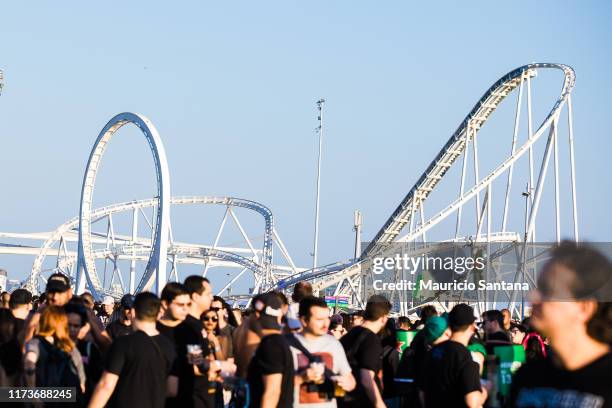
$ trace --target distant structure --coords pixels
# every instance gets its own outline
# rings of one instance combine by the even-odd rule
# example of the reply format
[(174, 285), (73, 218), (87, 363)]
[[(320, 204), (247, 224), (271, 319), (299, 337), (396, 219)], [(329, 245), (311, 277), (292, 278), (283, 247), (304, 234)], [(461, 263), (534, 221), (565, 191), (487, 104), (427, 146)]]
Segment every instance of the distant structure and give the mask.
[[(201, 265), (203, 276), (216, 266), (240, 269), (217, 293), (222, 294), (249, 270), (254, 283), (247, 293), (239, 294), (232, 290), (234, 300), (248, 302), (252, 295), (273, 289), (290, 290), (297, 281), (312, 282), (314, 291), (325, 295), (347, 298), (351, 308), (362, 308), (373, 287), (362, 266), (385, 251), (389, 244), (404, 243), (417, 255), (425, 253), (434, 236), (440, 241), (470, 246), (477, 242), (485, 245), (486, 276), (499, 273), (496, 256), (510, 252), (516, 255), (520, 267), (511, 272), (515, 282), (534, 281), (535, 267), (528, 265), (532, 258), (526, 251), (527, 244), (536, 243), (536, 226), (538, 237), (559, 242), (562, 237), (562, 220), (568, 220), (563, 231), (564, 236), (579, 240), (571, 92), (575, 84), (575, 72), (570, 66), (550, 63), (533, 63), (516, 68), (495, 81), (478, 101), (369, 243), (360, 248), (361, 214), (355, 214), (356, 243), (354, 258), (319, 267), (313, 255), (314, 268), (301, 268), (296, 266), (276, 231), (271, 210), (257, 202), (233, 197), (205, 196), (171, 197), (169, 189), (168, 170), (160, 138), (150, 121), (141, 115), (123, 112), (110, 120), (99, 135), (91, 152), (83, 181), (80, 214), (51, 232), (31, 234), (0, 233), (0, 238), (45, 240), (41, 246), (0, 244), (0, 254), (36, 255), (30, 276), (22, 284), (35, 292), (44, 285), (46, 275), (59, 271), (70, 276), (78, 292), (88, 289), (97, 297), (152, 289), (158, 291), (170, 280), (180, 280), (177, 267), (182, 264)], [(128, 123), (136, 125), (146, 138), (154, 158), (158, 196), (94, 208), (92, 199), (96, 174), (107, 144), (115, 132)], [(177, 242), (173, 236), (169, 215), (170, 207), (180, 205), (223, 206), (225, 211), (213, 244)], [(542, 121), (534, 122), (532, 106), (532, 82), (540, 72), (562, 72), (563, 79), (559, 94)], [(493, 157), (479, 150), (482, 129), (500, 105), (511, 94), (516, 96), (516, 107), (507, 131), (484, 137), (496, 137)], [(447, 309), (453, 305), (436, 294), (423, 298), (407, 291), (395, 291), (391, 299), (402, 314), (408, 314), (424, 304), (432, 304)], [(522, 313), (521, 301), (513, 293), (501, 300), (485, 296), (473, 301), (479, 313), (496, 304), (506, 304), (516, 317)], [(254, 211), (263, 217), (263, 232), (249, 235), (237, 215), (238, 209)], [(235, 224), (245, 245), (219, 245), (227, 221)], [(113, 220), (131, 211), (131, 232), (120, 235)], [(393, 151), (400, 172), (402, 161), (419, 150), (413, 152)], [(129, 282), (125, 285), (119, 262), (129, 263)], [(416, 278), (396, 273), (390, 283)], [(284, 264), (273, 258), (273, 247), (283, 256)], [(135, 272), (137, 264), (146, 266), (137, 279)], [(256, 244), (252, 236), (263, 237), (263, 245)], [(148, 227), (143, 235), (140, 220), (144, 219)], [(439, 195), (438, 191), (447, 187), (451, 193)], [(152, 210), (152, 217), (143, 216), (146, 209)], [(561, 217), (562, 202), (568, 214)], [(107, 280), (107, 263), (113, 269)], [(500, 248), (496, 253), (493, 244), (506, 245)], [(562, 140), (559, 129), (568, 132)], [(433, 215), (425, 213), (425, 202)], [(363, 189), (367, 195), (376, 189)], [(537, 222), (544, 217), (552, 222)], [(560, 126), (563, 118), (568, 125)]]
[[(527, 268), (526, 243), (536, 243), (536, 225), (542, 214), (540, 210), (545, 184), (548, 179), (548, 191), (554, 191), (553, 203), (543, 208), (554, 208), (552, 225), (544, 223), (547, 229), (538, 225), (538, 236), (558, 242), (562, 239), (561, 219), (561, 203), (569, 203), (571, 215), (563, 218), (572, 221), (571, 229), (563, 234), (578, 241), (579, 237), (574, 152), (573, 120), (571, 95), (575, 82), (575, 72), (570, 66), (553, 63), (534, 63), (514, 69), (496, 81), (478, 101), (380, 229), (356, 259), (315, 268), (279, 281), (277, 289), (291, 288), (298, 281), (306, 280), (311, 282), (315, 291), (331, 291), (334, 296), (349, 296), (353, 305), (363, 307), (365, 299), (372, 293), (371, 276), (364, 276), (362, 266), (385, 251), (393, 243), (406, 243), (416, 257), (428, 252), (428, 236), (436, 226), (446, 238), (436, 241), (463, 243), (467, 247), (477, 243), (488, 245), (495, 243), (509, 243), (513, 248), (503, 248), (500, 253), (516, 252), (520, 268), (514, 271), (514, 282), (523, 281), (534, 282), (535, 268)], [(495, 153), (504, 152), (502, 157), (488, 174), (483, 171), (486, 157), (478, 152), (479, 133), (503, 101), (512, 93), (517, 94), (513, 125), (505, 133), (511, 138), (501, 139), (502, 134), (497, 134)], [(562, 71), (563, 79), (560, 94), (539, 126), (533, 123), (532, 108), (532, 81), (539, 72)], [(392, 303), (400, 305), (399, 313), (408, 314), (424, 304), (433, 303), (447, 310), (450, 305), (437, 294), (425, 299), (418, 299), (409, 291), (395, 291), (391, 294)], [(476, 310), (482, 312), (497, 301), (505, 303), (516, 316), (522, 314), (515, 291), (503, 300), (483, 298), (477, 301)], [(436, 187), (444, 180), (457, 194), (450, 200), (436, 196)], [(559, 130), (564, 110), (566, 114), (567, 135), (562, 146), (567, 149), (566, 159), (562, 161), (559, 149), (562, 139)], [(496, 274), (494, 252), (487, 250), (486, 274)], [(520, 132), (521, 116), (526, 101), (527, 132)], [(511, 232), (509, 220), (524, 219), (524, 226)], [(564, 165), (563, 172), (570, 175), (564, 186), (560, 186), (560, 165)], [(515, 195), (512, 190), (512, 186), (527, 186), (520, 196)], [(437, 211), (433, 216), (425, 214), (425, 201), (429, 206)], [(397, 272), (390, 282), (398, 282), (407, 278)], [(410, 156), (410, 152), (397, 152), (397, 157)], [(540, 160), (536, 161), (536, 151), (543, 151)], [(449, 171), (455, 163), (460, 167), (453, 172)], [(548, 175), (552, 163), (552, 179)], [(542, 216), (550, 219), (550, 211)]]

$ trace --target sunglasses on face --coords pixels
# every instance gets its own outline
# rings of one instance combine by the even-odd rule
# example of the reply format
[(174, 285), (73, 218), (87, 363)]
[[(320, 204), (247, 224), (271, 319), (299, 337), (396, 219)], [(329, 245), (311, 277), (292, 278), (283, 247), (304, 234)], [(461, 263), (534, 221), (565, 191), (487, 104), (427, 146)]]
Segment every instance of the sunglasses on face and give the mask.
[(206, 316), (201, 320), (206, 321), (210, 321), (217, 322), (218, 320), (219, 319), (215, 316)]

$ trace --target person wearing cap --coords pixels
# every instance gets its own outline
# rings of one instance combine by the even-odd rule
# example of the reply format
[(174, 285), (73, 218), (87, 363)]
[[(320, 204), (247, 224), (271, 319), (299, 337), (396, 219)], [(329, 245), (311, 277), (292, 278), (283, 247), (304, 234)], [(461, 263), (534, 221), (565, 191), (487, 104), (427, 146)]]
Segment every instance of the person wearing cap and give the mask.
[(438, 316), (438, 312), (434, 305), (426, 305), (420, 309), (419, 314), (420, 320), (414, 323), (414, 329), (417, 329), (418, 331), (411, 342), (408, 351), (411, 355), (411, 362), (413, 365), (413, 371), (415, 378), (415, 382), (418, 387), (418, 381), (422, 380), (420, 377), (424, 372), (424, 366), (428, 351), (431, 349), (431, 344), (428, 343), (423, 329), (428, 320), (434, 316)]
[(429, 408), (444, 407), (481, 407), (487, 399), (487, 391), (481, 386), (479, 374), (479, 366), (472, 358), (467, 346), (476, 329), (474, 312), (473, 308), (466, 304), (457, 304), (448, 315), (448, 321), (451, 332), (450, 339), (434, 346), (428, 354), (424, 368), (423, 380), (420, 386), (425, 407)]
[(432, 316), (425, 324), (425, 326), (423, 330), (427, 343), (434, 346), (443, 342), (449, 339), (451, 335), (451, 331), (448, 325), (447, 317), (440, 316)]
[(117, 319), (109, 323), (106, 327), (106, 331), (112, 340), (114, 340), (119, 337), (130, 334), (132, 331), (133, 310), (135, 297), (130, 294), (125, 294), (120, 301), (120, 307), (118, 311), (119, 315)]
[(351, 328), (360, 326), (363, 324), (364, 320), (364, 312), (362, 311), (354, 311), (356, 312), (352, 313), (351, 318), (350, 325), (351, 323)]
[(415, 368), (414, 373), (414, 383), (417, 388), (422, 388), (424, 380), (425, 368), (423, 368), (427, 358), (428, 354), (432, 347), (448, 340), (451, 335), (451, 331), (448, 325), (448, 314), (446, 313), (440, 317), (437, 314), (427, 317), (424, 327), (418, 332), (424, 341), (422, 362), (418, 369)]
[(43, 306), (39, 307), (36, 313), (32, 313), (26, 321), (22, 330), (18, 335), (19, 341), (22, 346), (32, 339), (37, 328), (38, 328), (40, 317), (40, 313), (46, 305), (62, 307), (69, 302), (73, 295), (73, 294), (69, 278), (65, 275), (61, 273), (54, 273), (48, 278), (46, 286), (46, 300)]
[(114, 310), (115, 304), (115, 299), (111, 296), (106, 295), (103, 299), (102, 304), (101, 302), (102, 310), (98, 313), (98, 317), (102, 322), (105, 328), (110, 322), (110, 318)]
[(57, 306), (64, 306), (72, 298), (73, 294), (69, 278), (65, 275), (61, 273), (54, 273), (49, 278), (46, 285), (47, 304)]
[(276, 293), (270, 292), (259, 298), (254, 306), (259, 311), (258, 322), (261, 328), (262, 338), (249, 364), (246, 377), (250, 387), (250, 398), (253, 408), (263, 407), (268, 408), (276, 407), (287, 408), (293, 407), (294, 375), (294, 366), (292, 354), (287, 340), (281, 333), (281, 321), (283, 314), (283, 302)]

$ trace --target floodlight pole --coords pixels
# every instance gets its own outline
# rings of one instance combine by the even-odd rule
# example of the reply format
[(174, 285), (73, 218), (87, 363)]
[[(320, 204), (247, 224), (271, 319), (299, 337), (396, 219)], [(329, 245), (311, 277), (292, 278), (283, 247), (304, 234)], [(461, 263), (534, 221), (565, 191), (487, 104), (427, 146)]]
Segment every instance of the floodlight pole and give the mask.
[[(522, 194), (523, 197), (525, 197), (525, 224), (524, 222), (525, 229), (523, 241), (522, 262), (522, 283), (524, 284), (526, 281), (525, 273), (526, 275), (526, 262), (527, 242), (529, 238), (528, 229), (528, 219), (529, 207), (531, 192), (531, 188), (530, 184), (527, 184), (526, 189)], [(521, 320), (525, 318), (525, 302), (524, 293), (525, 292), (521, 291)]]
[(317, 171), (317, 180), (316, 199), (315, 220), (314, 235), (313, 262), (313, 268), (314, 270), (317, 266), (318, 238), (319, 220), (320, 184), (321, 168), (322, 152), (323, 130), (323, 112), (322, 108), (324, 103), (325, 103), (325, 99), (321, 98), (316, 102), (318, 111), (318, 116), (319, 126), (316, 128), (318, 132), (319, 136), (318, 164)]

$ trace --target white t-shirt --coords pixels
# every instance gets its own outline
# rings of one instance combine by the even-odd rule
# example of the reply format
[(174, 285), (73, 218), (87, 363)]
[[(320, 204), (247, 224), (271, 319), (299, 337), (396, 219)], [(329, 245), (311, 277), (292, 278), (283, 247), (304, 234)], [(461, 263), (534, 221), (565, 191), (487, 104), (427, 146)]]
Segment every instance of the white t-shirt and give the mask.
[[(326, 334), (314, 340), (306, 340), (301, 333), (293, 334), (312, 355), (320, 356), (326, 367), (336, 374), (340, 375), (344, 375), (351, 372), (351, 368), (349, 364), (344, 350), (340, 342), (331, 335)], [(321, 398), (317, 392), (308, 393), (306, 384), (294, 387), (294, 407), (299, 408), (333, 408), (337, 407), (335, 399), (328, 400)], [(294, 347), (290, 347), (294, 362), (296, 373), (307, 367), (310, 363), (307, 357), (299, 350)]]

